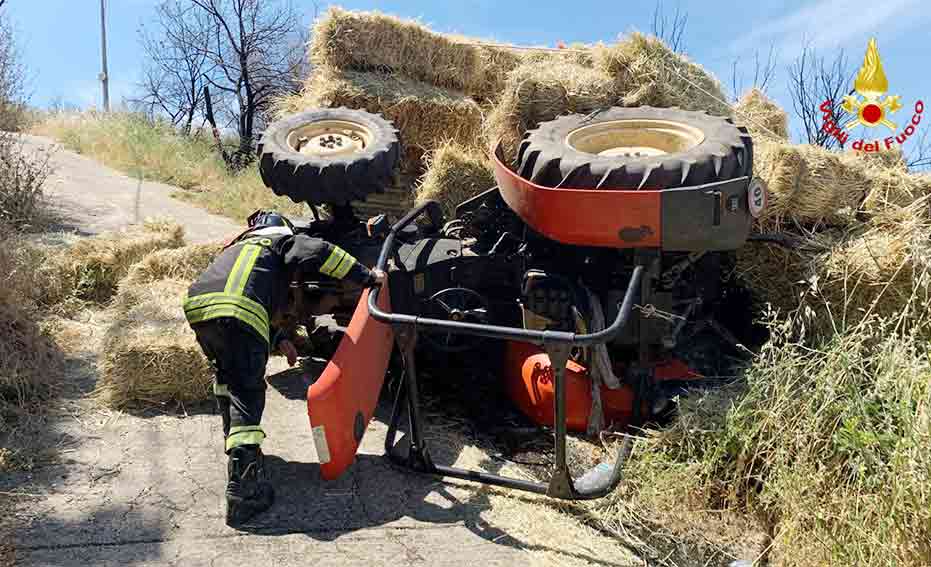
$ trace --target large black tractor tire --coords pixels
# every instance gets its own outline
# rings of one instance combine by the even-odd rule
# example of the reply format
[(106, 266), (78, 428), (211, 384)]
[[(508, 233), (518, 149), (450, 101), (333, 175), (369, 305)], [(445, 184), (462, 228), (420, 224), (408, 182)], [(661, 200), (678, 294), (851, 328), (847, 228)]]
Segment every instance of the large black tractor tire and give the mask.
[(664, 189), (697, 185), (752, 175), (752, 141), (745, 128), (737, 126), (728, 118), (674, 108), (637, 107), (631, 108), (614, 107), (591, 115), (572, 114), (542, 123), (535, 129), (527, 132), (520, 146), (517, 161), (517, 172), (524, 178), (546, 187), (588, 189)]
[(275, 194), (288, 197), (297, 203), (343, 205), (351, 201), (363, 199), (373, 193), (381, 193), (391, 181), (400, 156), (400, 146), (398, 132), (390, 122), (375, 114), (341, 107), (306, 111), (273, 123), (265, 130), (258, 147), (260, 173), (263, 181)]

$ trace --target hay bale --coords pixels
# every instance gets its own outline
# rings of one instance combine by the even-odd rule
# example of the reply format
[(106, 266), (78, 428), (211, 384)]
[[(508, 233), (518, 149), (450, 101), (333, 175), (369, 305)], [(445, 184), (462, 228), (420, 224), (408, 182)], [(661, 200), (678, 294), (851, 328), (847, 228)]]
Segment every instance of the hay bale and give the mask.
[(413, 176), (403, 176), (399, 181), (384, 188), (384, 192), (380, 194), (369, 194), (364, 201), (355, 201), (351, 203), (352, 208), (360, 219), (367, 219), (381, 214), (385, 214), (394, 219), (399, 219), (410, 210), (413, 205), (414, 197), (411, 190)]
[(784, 313), (800, 311), (806, 316), (813, 332), (829, 336), (841, 328), (857, 324), (869, 315), (900, 319), (909, 327), (928, 322), (927, 304), (931, 297), (931, 224), (925, 219), (921, 225), (877, 226), (865, 223), (843, 230), (838, 229), (809, 235), (793, 248), (784, 248), (769, 244), (751, 243), (738, 252), (737, 273), (753, 292), (759, 303), (768, 303)]
[(184, 246), (180, 248), (158, 250), (148, 254), (131, 267), (126, 277), (120, 282), (120, 286), (135, 286), (164, 279), (194, 280), (203, 272), (224, 247), (223, 243), (210, 243)]
[(487, 156), (470, 148), (464, 147), (451, 143), (442, 146), (428, 156), (428, 168), (415, 191), (415, 205), (428, 200), (436, 200), (441, 204), (448, 218), (455, 216), (455, 207), (462, 202), (493, 187), (495, 183), (492, 167)]
[(754, 137), (774, 138), (783, 141), (788, 141), (788, 114), (758, 89), (754, 88), (745, 93), (738, 101), (734, 107), (736, 118), (741, 124), (745, 125)]
[(402, 171), (418, 175), (424, 167), (421, 161), (424, 153), (438, 147), (443, 141), (452, 140), (464, 145), (477, 144), (481, 130), (482, 114), (479, 104), (462, 93), (425, 84), (402, 76), (339, 70), (332, 68), (317, 68), (305, 85), (302, 96), (282, 98), (277, 105), (278, 114), (298, 112), (311, 108), (344, 106), (380, 114), (394, 124), (400, 131), (403, 150)]
[(615, 91), (623, 96), (624, 106), (677, 107), (688, 110), (703, 110), (715, 115), (729, 116), (732, 112), (718, 80), (701, 66), (690, 61), (684, 56), (672, 51), (661, 39), (635, 32), (614, 46), (599, 46), (594, 51), (594, 65), (596, 69), (612, 77), (616, 83)]
[(846, 159), (840, 154), (816, 146), (806, 145), (794, 145), (761, 138), (754, 147), (755, 173), (767, 183), (770, 199), (768, 207), (760, 223), (763, 227), (795, 223), (807, 226), (822, 224), (835, 225), (845, 225), (852, 221), (861, 203), (873, 187), (876, 176), (868, 170), (869, 166), (866, 162)]
[(151, 283), (121, 287), (114, 301), (114, 320), (106, 335), (100, 379), (94, 394), (109, 407), (120, 408), (162, 405), (173, 402), (186, 403), (207, 400), (213, 376), (211, 369), (186, 321), (181, 305), (190, 283), (179, 280), (162, 280)]
[(37, 299), (45, 306), (57, 305), (71, 298), (87, 301), (103, 302), (111, 298), (122, 278), (126, 276), (132, 266), (152, 251), (168, 248), (178, 248), (184, 244), (184, 229), (177, 224), (160, 221), (147, 222), (141, 227), (119, 232), (105, 233), (78, 241), (73, 245), (51, 256), (43, 270), (43, 277), (48, 283)]
[(455, 41), (443, 35), (435, 33), (418, 23), (375, 12), (355, 12), (332, 7), (314, 25), (310, 47), (310, 59), (314, 65), (346, 70), (371, 71), (396, 73), (437, 86), (466, 91), (475, 83), (480, 67), (479, 53), (475, 46)]
[[(844, 158), (845, 163), (849, 163), (852, 167), (861, 169), (869, 178), (870, 187), (862, 205), (862, 209), (874, 215), (881, 214), (888, 209), (907, 208), (913, 204), (927, 199), (931, 192), (931, 176), (911, 173), (892, 157), (875, 156), (867, 157), (861, 154), (846, 154)], [(931, 218), (931, 212), (925, 208), (924, 216)]]
[(455, 34), (442, 34), (434, 32), (417, 22), (375, 12), (347, 11), (334, 6), (315, 22), (310, 48), (310, 60), (314, 65), (346, 70), (397, 74), (436, 86), (461, 91), (480, 100), (494, 99), (502, 89), (507, 73), (527, 60), (537, 61), (555, 59), (592, 61), (582, 49), (576, 49), (562, 53), (547, 49), (535, 50), (488, 42)]
[(801, 304), (802, 298), (810, 288), (816, 272), (815, 259), (836, 246), (843, 238), (843, 232), (835, 229), (809, 235), (800, 239), (795, 246), (787, 247), (761, 242), (749, 242), (737, 251), (736, 275), (753, 294), (755, 301), (761, 306), (768, 304), (783, 313), (787, 313), (797, 310)]
[(541, 122), (550, 120), (567, 113), (589, 113), (597, 109), (616, 104), (618, 100), (613, 79), (601, 72), (573, 63), (547, 60), (522, 64), (510, 73), (500, 100), (486, 120), (484, 135), (490, 146), (501, 140), (506, 157), (510, 160), (515, 159), (518, 144), (526, 131), (535, 127)]
[(812, 301), (816, 307), (824, 306), (833, 320), (847, 326), (854, 325), (869, 314), (889, 319), (899, 319), (911, 327), (920, 321), (927, 322), (928, 314), (927, 306), (931, 295), (931, 231), (926, 227), (917, 230), (882, 228), (870, 228), (861, 234), (855, 232), (831, 250), (814, 259), (814, 265), (818, 278), (812, 294), (822, 302)]

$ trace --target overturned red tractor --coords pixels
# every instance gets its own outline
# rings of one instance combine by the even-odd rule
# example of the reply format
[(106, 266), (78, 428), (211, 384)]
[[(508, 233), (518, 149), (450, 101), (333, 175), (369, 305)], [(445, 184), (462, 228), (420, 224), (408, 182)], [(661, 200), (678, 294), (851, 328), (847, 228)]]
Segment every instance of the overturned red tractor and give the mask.
[[(270, 125), (260, 146), (262, 180), (276, 193), (310, 205), (315, 217), (299, 229), (329, 239), (390, 273), (387, 288), (367, 290), (337, 289), (329, 282), (302, 282), (298, 289), (306, 294), (337, 291), (345, 298), (337, 316), (341, 340), (325, 371), (307, 391), (310, 420), (325, 479), (339, 476), (351, 463), (377, 403), (393, 352), (399, 353), (403, 371), (390, 419), (386, 452), (391, 460), (420, 472), (484, 482), (569, 499), (603, 497), (617, 485), (632, 442), (628, 435), (613, 463), (601, 463), (574, 480), (566, 464), (566, 432), (637, 426), (667, 410), (674, 397), (703, 379), (703, 371), (691, 360), (689, 338), (699, 325), (712, 325), (727, 296), (720, 279), (734, 251), (747, 240), (753, 218), (765, 207), (765, 190), (753, 177), (753, 144), (746, 130), (728, 119), (682, 109), (609, 108), (587, 115), (565, 115), (527, 132), (513, 161), (497, 148), (493, 156), (497, 185), (457, 206), (454, 219), (445, 219), (437, 203), (422, 203), (392, 225), (382, 216), (359, 221), (352, 212), (352, 202), (382, 191), (390, 181), (400, 153), (397, 131), (379, 116), (344, 108), (312, 110)], [(555, 441), (554, 463), (550, 482), (539, 483), (434, 464), (424, 437), (418, 367), (446, 357), (492, 366), (513, 403), (534, 423), (552, 429)], [(320, 218), (316, 205), (327, 205), (329, 216)]]

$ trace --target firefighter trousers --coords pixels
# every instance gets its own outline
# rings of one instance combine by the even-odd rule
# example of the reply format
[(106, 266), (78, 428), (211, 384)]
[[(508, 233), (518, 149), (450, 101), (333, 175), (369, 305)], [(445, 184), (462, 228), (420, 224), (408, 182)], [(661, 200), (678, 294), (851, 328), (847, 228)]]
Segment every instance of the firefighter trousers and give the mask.
[(260, 423), (264, 409), (266, 385), (265, 374), (269, 353), (267, 343), (255, 333), (235, 319), (222, 318), (212, 320), (193, 326), (198, 342), (207, 358), (214, 366), (216, 374), (213, 390), (223, 422), (225, 449), (228, 454), (235, 447), (246, 445), (259, 446), (266, 437)]

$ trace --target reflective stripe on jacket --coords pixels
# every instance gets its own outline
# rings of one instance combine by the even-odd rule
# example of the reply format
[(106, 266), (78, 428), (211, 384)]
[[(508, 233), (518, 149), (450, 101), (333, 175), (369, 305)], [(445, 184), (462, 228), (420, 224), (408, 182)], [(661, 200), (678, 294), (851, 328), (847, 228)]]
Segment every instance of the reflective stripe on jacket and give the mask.
[(251, 235), (247, 232), (240, 240), (223, 250), (190, 288), (184, 303), (185, 314), (191, 325), (219, 318), (233, 318), (246, 325), (266, 341), (270, 340), (270, 318), (286, 306), (289, 284), (298, 270), (305, 274), (316, 272), (338, 279), (347, 278), (363, 285), (371, 284), (374, 278), (369, 270), (344, 250), (321, 239), (302, 235)]

